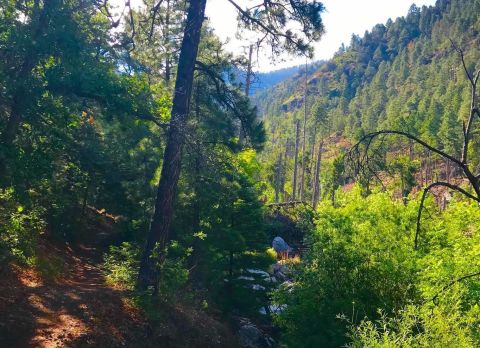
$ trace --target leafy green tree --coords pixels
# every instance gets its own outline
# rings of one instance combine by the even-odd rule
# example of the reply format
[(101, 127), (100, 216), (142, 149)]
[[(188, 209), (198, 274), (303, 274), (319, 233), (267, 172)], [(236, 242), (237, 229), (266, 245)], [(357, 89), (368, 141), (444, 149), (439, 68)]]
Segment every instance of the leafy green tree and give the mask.
[[(174, 211), (173, 206), (180, 173), (183, 145), (183, 133), (188, 120), (188, 113), (194, 78), (194, 68), (196, 63), (206, 3), (206, 0), (189, 2), (184, 32), (178, 60), (177, 77), (174, 92), (171, 116), (157, 196), (155, 210), (142, 259), (139, 273), (138, 284), (139, 288), (146, 289), (152, 282), (155, 272), (150, 254), (158, 243), (161, 251), (167, 245), (169, 238), (169, 231)], [(236, 9), (239, 13), (240, 22), (248, 29), (254, 30), (264, 34), (264, 38), (272, 47), (274, 52), (284, 49), (288, 51), (312, 52), (308, 41), (318, 40), (323, 32), (323, 26), (320, 15), (323, 10), (323, 5), (315, 1), (311, 3), (303, 0), (293, 2), (265, 3), (252, 10), (245, 10), (232, 0), (228, 0)], [(303, 29), (297, 33), (285, 29), (285, 24), (292, 21), (301, 23)]]

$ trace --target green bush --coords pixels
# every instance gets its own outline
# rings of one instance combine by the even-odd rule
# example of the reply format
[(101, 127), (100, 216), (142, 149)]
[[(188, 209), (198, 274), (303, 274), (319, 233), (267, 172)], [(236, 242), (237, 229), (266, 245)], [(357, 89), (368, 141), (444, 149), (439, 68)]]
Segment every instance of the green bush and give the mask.
[(393, 202), (388, 194), (377, 194), (364, 198), (358, 188), (352, 193), (338, 199), (338, 208), (333, 207), (330, 203), (324, 203), (319, 207), (316, 228), (307, 238), (311, 248), (302, 265), (296, 272), (294, 286), (284, 290), (280, 289), (274, 296), (277, 304), (287, 304), (287, 309), (275, 318), (276, 322), (286, 330), (285, 341), (292, 346), (317, 347), (339, 347), (346, 343), (347, 322), (337, 319), (341, 314), (356, 322), (365, 316), (376, 318), (378, 308), (385, 308), (388, 312), (405, 304), (407, 298), (413, 298), (412, 284), (415, 280), (415, 259), (412, 255), (412, 222), (414, 221), (415, 207)]
[(185, 285), (188, 280), (189, 272), (185, 265), (188, 257), (191, 253), (191, 249), (182, 247), (177, 241), (172, 241), (167, 249), (167, 256), (164, 262), (160, 263), (159, 270), (160, 277), (158, 286), (159, 288), (159, 294), (162, 296), (169, 297), (175, 295), (180, 288)]
[(422, 249), (423, 253), (418, 260), (418, 280), (415, 285), (421, 293), (422, 300), (420, 304), (407, 306), (390, 318), (384, 314), (379, 321), (365, 320), (357, 326), (353, 326), (350, 336), (352, 340), (350, 347), (478, 347), (480, 343), (480, 283), (478, 273), (480, 266), (478, 258), (480, 251), (480, 210), (475, 203), (458, 201), (451, 204), (445, 212), (429, 221), (428, 228), (423, 228)]
[(45, 223), (42, 218), (43, 210), (36, 207), (30, 208), (26, 208), (16, 201), (13, 190), (8, 188), (7, 190), (0, 190), (0, 255), (7, 257), (13, 257), (18, 260), (31, 265), (35, 263), (35, 254), (37, 238), (45, 230)]
[(325, 201), (318, 209), (315, 230), (307, 236), (307, 243), (311, 245), (310, 251), (297, 268), (293, 285), (287, 289), (280, 288), (273, 297), (277, 303), (287, 305), (286, 310), (275, 317), (275, 322), (284, 329), (284, 342), (289, 346), (302, 347), (339, 347), (349, 343), (354, 347), (471, 347), (480, 345), (479, 324), (480, 276), (474, 276), (480, 269), (480, 224), (480, 210), (476, 204), (464, 200), (456, 195), (446, 211), (430, 214), (438, 209), (429, 198), (422, 225), (419, 248), (414, 250), (414, 244), (418, 199), (405, 204), (401, 201), (394, 201), (389, 193), (376, 193), (363, 198), (359, 188), (339, 196), (335, 207)]
[(365, 347), (380, 348), (430, 348), (435, 347), (442, 348), (446, 347), (465, 348), (478, 347), (478, 334), (474, 334), (478, 329), (480, 321), (480, 309), (477, 304), (467, 312), (461, 309), (459, 296), (452, 296), (438, 306), (431, 304), (416, 306), (412, 305), (408, 306), (392, 317), (383, 316), (377, 321), (363, 321), (360, 325), (353, 327), (350, 336), (352, 341), (347, 347), (354, 348), (361, 348)]
[[(109, 250), (104, 256), (104, 264), (103, 266), (106, 277), (107, 283), (132, 290), (134, 289), (138, 273), (140, 262), (141, 251), (140, 247), (132, 243), (124, 242), (118, 246), (110, 246)], [(187, 282), (189, 273), (185, 266), (187, 256), (189, 255), (190, 251), (180, 247), (178, 243), (173, 241), (168, 248), (166, 260), (161, 265), (159, 271), (160, 276), (159, 283), (159, 295), (166, 297), (173, 295)]]
[(123, 287), (129, 289), (133, 289), (135, 285), (136, 277), (138, 273), (140, 250), (138, 247), (127, 242), (123, 242), (120, 246), (110, 246), (109, 251), (104, 256), (104, 269), (106, 276), (107, 283)]

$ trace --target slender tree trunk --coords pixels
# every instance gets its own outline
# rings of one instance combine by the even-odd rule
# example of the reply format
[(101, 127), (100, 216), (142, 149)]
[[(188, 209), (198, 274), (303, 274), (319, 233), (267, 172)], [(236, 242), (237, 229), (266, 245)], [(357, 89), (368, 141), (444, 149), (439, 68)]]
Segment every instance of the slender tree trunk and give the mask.
[[(201, 207), (201, 203), (199, 198), (200, 194), (200, 183), (201, 149), (200, 144), (197, 140), (195, 147), (196, 148), (194, 162), (194, 182), (193, 184), (194, 196), (192, 224), (192, 229), (193, 233), (197, 233), (200, 231)], [(191, 273), (193, 279), (197, 278), (200, 273), (197, 267), (202, 254), (202, 243), (200, 238), (194, 237), (192, 255), (189, 267), (196, 270)], [(200, 121), (200, 104), (199, 83), (197, 82), (195, 89), (195, 117), (198, 123)]]
[(450, 180), (450, 160), (447, 159), (446, 162), (446, 181), (449, 182)]
[(419, 172), (420, 180), (419, 185), (416, 186), (423, 186), (423, 161), (421, 161)]
[[(170, 0), (167, 0), (166, 7), (165, 29), (166, 34), (165, 37), (165, 47), (168, 47), (168, 45), (170, 38), (170, 32), (169, 34), (170, 28)], [(171, 77), (171, 70), (170, 53), (167, 48), (167, 50), (165, 58), (165, 83), (168, 87)]]
[(310, 167), (309, 169), (311, 177), (310, 184), (310, 188), (312, 193), (312, 197), (313, 197), (314, 185), (314, 180), (315, 160), (315, 155), (316, 155), (315, 151), (316, 143), (316, 139), (317, 125), (315, 124), (313, 135), (311, 150), (311, 154)]
[[(164, 154), (162, 169), (156, 198), (155, 209), (141, 262), (137, 283), (138, 288), (145, 290), (155, 280), (156, 272), (155, 262), (163, 262), (164, 256), (164, 250), (169, 240), (169, 232), (173, 214), (174, 202), (181, 166), (182, 152), (184, 140), (183, 134), (187, 121), (190, 97), (191, 96), (194, 74), (194, 68), (197, 57), (202, 25), (204, 20), (206, 0), (190, 0), (189, 5), (184, 35), (181, 47), (171, 115), (170, 125), (167, 135), (167, 142)], [(161, 254), (159, 261), (152, 258), (152, 252), (157, 245)]]
[(294, 165), (293, 183), (292, 196), (292, 201), (295, 201), (296, 197), (297, 185), (297, 175), (298, 159), (299, 135), (299, 131), (300, 121), (296, 119), (296, 129), (295, 133), (296, 133), (295, 140), (295, 144)]
[(283, 201), (286, 202), (287, 202), (287, 194), (285, 190), (285, 185), (287, 178), (287, 161), (288, 155), (289, 143), (288, 138), (285, 145), (285, 151), (283, 161), (282, 174), (281, 191), (283, 195)]
[(252, 59), (253, 49), (253, 45), (250, 45), (249, 48), (249, 52), (248, 61), (246, 78), (245, 85), (245, 95), (248, 96), (250, 95), (251, 80), (252, 74)]
[(433, 182), (432, 168), (431, 157), (431, 153), (428, 149), (427, 154), (427, 184)]
[[(251, 81), (252, 73), (252, 63), (253, 45), (249, 45), (249, 52), (247, 70), (246, 74), (245, 87), (245, 95), (248, 97), (250, 94)], [(240, 120), (240, 127), (239, 140), (240, 144), (243, 144), (245, 140), (246, 135), (245, 133), (244, 126)]]
[(409, 139), (409, 157), (410, 161), (413, 161), (414, 159), (414, 144), (413, 140)]
[(314, 189), (312, 200), (312, 205), (315, 209), (318, 203), (321, 193), (320, 170), (321, 172), (321, 163), (323, 147), (323, 140), (321, 140), (318, 147), (317, 154), (316, 166), (315, 170)]
[(275, 203), (278, 203), (279, 201), (279, 195), (281, 188), (281, 184), (282, 180), (281, 175), (282, 177), (282, 161), (283, 161), (282, 157), (282, 153), (280, 153), (278, 158), (277, 163), (275, 170)]
[(91, 179), (89, 178), (88, 177), (86, 184), (86, 186), (84, 192), (82, 206), (82, 218), (85, 217), (86, 208), (88, 199), (88, 194), (89, 192)]
[(305, 74), (304, 97), (304, 106), (303, 129), (302, 152), (302, 168), (301, 177), (300, 196), (300, 200), (304, 202), (305, 182), (305, 164), (306, 158), (305, 154), (306, 140), (306, 134), (307, 112), (307, 63), (305, 63)]

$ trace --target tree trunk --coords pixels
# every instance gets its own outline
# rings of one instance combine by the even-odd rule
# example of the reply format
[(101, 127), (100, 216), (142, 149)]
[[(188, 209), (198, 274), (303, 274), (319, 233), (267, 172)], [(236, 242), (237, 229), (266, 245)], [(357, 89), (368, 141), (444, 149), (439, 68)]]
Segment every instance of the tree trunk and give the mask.
[(285, 145), (285, 151), (283, 161), (282, 174), (281, 191), (283, 195), (283, 201), (286, 202), (287, 202), (287, 193), (285, 190), (285, 185), (287, 178), (287, 162), (289, 146), (289, 143), (288, 138)]
[(414, 159), (414, 144), (413, 140), (409, 139), (408, 142), (409, 140), (409, 157), (410, 161), (413, 161)]
[[(155, 209), (141, 262), (137, 283), (138, 288), (145, 290), (155, 279), (156, 271), (155, 262), (162, 262), (165, 256), (164, 250), (169, 240), (169, 232), (173, 214), (174, 201), (181, 167), (182, 152), (184, 140), (183, 135), (187, 120), (194, 75), (194, 68), (197, 57), (202, 25), (204, 20), (206, 0), (190, 0), (184, 35), (181, 47), (171, 115), (170, 125), (167, 135), (167, 142), (164, 154), (162, 169), (156, 198)], [(152, 252), (157, 245), (161, 254), (159, 261), (152, 258)]]
[(252, 71), (252, 59), (253, 49), (253, 45), (250, 45), (249, 47), (249, 51), (248, 62), (246, 78), (245, 87), (245, 95), (248, 97), (250, 94), (251, 81)]
[(281, 177), (282, 173), (282, 161), (283, 161), (282, 157), (282, 153), (280, 153), (278, 158), (277, 163), (275, 170), (275, 203), (278, 203), (279, 201), (279, 194), (281, 189), (281, 185), (282, 179)]
[(305, 154), (306, 138), (306, 133), (307, 111), (307, 62), (305, 65), (305, 75), (304, 98), (304, 106), (303, 129), (302, 152), (302, 171), (301, 175), (300, 196), (300, 200), (304, 202), (304, 198), (305, 184), (304, 186), (305, 178), (305, 162), (306, 158)]
[[(167, 0), (166, 7), (165, 29), (166, 33), (165, 38), (165, 47), (169, 47), (169, 43), (170, 37), (169, 33), (170, 27), (170, 0)], [(165, 83), (168, 87), (171, 77), (171, 68), (170, 57), (170, 53), (167, 48), (167, 50), (165, 58)]]
[(315, 175), (312, 201), (312, 205), (314, 209), (315, 209), (318, 203), (321, 193), (320, 173), (321, 169), (321, 163), (323, 147), (323, 140), (321, 140), (317, 151), (317, 158), (316, 162)]
[(297, 176), (298, 158), (299, 136), (299, 127), (300, 121), (296, 119), (296, 132), (295, 144), (294, 165), (293, 183), (292, 196), (292, 201), (296, 201), (297, 180)]
[(315, 164), (315, 155), (316, 155), (315, 151), (316, 139), (317, 125), (315, 124), (311, 149), (311, 161), (309, 170), (311, 175), (310, 180), (310, 187), (313, 198), (314, 184), (314, 180), (315, 180), (314, 176)]
[[(253, 45), (249, 45), (249, 52), (247, 70), (246, 74), (245, 87), (245, 95), (248, 97), (250, 94), (251, 79), (252, 73), (252, 63)], [(242, 123), (240, 120), (240, 124), (239, 143), (243, 144), (245, 140), (245, 131)]]
[(447, 159), (446, 162), (446, 181), (449, 182), (450, 180), (450, 160)]
[[(200, 190), (200, 179), (201, 157), (201, 152), (200, 141), (195, 142), (195, 146), (194, 171), (194, 181), (193, 185), (194, 197), (193, 207), (192, 226), (192, 231), (194, 234), (200, 232), (201, 213)], [(193, 270), (190, 274), (192, 279), (196, 281), (200, 274), (198, 265), (202, 254), (202, 242), (200, 238), (194, 237), (192, 254), (190, 260), (189, 268)], [(195, 89), (195, 117), (198, 123), (200, 123), (200, 96), (199, 92), (200, 90), (199, 83), (197, 83)]]

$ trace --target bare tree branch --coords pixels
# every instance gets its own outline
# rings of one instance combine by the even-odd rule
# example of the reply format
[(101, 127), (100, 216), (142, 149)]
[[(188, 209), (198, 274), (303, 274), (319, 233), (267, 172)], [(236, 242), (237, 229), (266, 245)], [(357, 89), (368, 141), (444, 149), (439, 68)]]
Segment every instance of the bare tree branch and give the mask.
[(465, 196), (480, 203), (480, 198), (473, 195), (469, 193), (469, 192), (458, 186), (447, 182), (434, 182), (425, 188), (423, 192), (418, 211), (417, 219), (416, 224), (416, 231), (415, 235), (414, 248), (417, 249), (418, 247), (418, 239), (421, 227), (421, 219), (425, 201), (427, 195), (431, 189), (438, 186), (442, 186), (447, 187), (453, 190), (455, 190), (461, 193)]
[(265, 205), (270, 208), (271, 207), (278, 207), (289, 206), (302, 205), (306, 205), (310, 206), (311, 205), (307, 202), (301, 201), (288, 201), (290, 202), (272, 203)]
[(476, 78), (471, 75), (466, 65), (464, 54), (463, 50), (450, 38), (449, 37), (449, 41), (450, 41), (452, 46), (457, 53), (459, 54), (461, 61), (463, 67), (467, 77), (471, 84), (471, 85), (475, 85), (476, 84), (476, 80), (478, 80), (478, 73)]
[(472, 278), (478, 276), (480, 276), (480, 271), (478, 272), (472, 273), (461, 277), (454, 280), (450, 282), (441, 289), (436, 295), (431, 298), (431, 301), (436, 304), (436, 301), (440, 294), (455, 284), (467, 279)]
[(466, 165), (468, 161), (468, 147), (470, 139), (470, 135), (475, 115), (478, 111), (476, 107), (476, 95), (477, 83), (480, 76), (480, 69), (472, 75), (469, 71), (466, 64), (463, 50), (457, 46), (453, 40), (449, 37), (452, 46), (459, 55), (465, 73), (470, 83), (471, 87), (471, 100), (470, 113), (466, 124), (463, 122), (463, 130), (464, 138), (462, 151), (461, 162)]
[(353, 149), (358, 148), (361, 144), (367, 140), (372, 139), (383, 134), (389, 134), (400, 135), (412, 140), (417, 143), (423, 146), (433, 152), (445, 158), (450, 160), (458, 165), (463, 168), (464, 164), (459, 160), (443, 151), (432, 146), (427, 143), (419, 138), (409, 133), (401, 131), (391, 130), (381, 130), (374, 132), (370, 133), (361, 138), (352, 148)]

